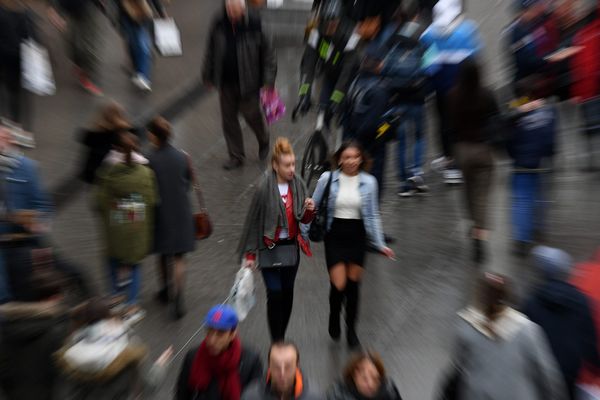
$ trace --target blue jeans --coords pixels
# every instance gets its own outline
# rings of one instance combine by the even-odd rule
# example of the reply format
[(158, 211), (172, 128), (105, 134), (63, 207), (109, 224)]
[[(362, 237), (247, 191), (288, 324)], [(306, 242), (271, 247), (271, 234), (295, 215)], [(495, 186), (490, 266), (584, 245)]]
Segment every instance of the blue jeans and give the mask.
[[(408, 104), (402, 107), (405, 107), (405, 113), (403, 117), (402, 122), (397, 131), (398, 145), (398, 159), (399, 177), (402, 182), (406, 182), (410, 177), (423, 174), (423, 156), (425, 149), (424, 118), (424, 106), (421, 104)], [(414, 138), (412, 150), (413, 155), (410, 166), (407, 167), (407, 155), (409, 148), (407, 144), (407, 138), (409, 130), (406, 125), (411, 122)]]
[(529, 243), (533, 241), (533, 234), (535, 229), (541, 229), (542, 225), (543, 217), (542, 174), (536, 173), (517, 172), (513, 174), (512, 181), (512, 209), (513, 239), (517, 241)]
[(122, 24), (123, 32), (128, 45), (129, 53), (136, 73), (143, 75), (149, 82), (151, 79), (152, 55), (152, 40), (147, 24), (135, 24), (125, 19)]
[(298, 266), (294, 267), (278, 268), (269, 268), (261, 269), (261, 271), (266, 288), (270, 291), (277, 292), (294, 288), (296, 276), (298, 271)]
[(141, 284), (141, 273), (139, 264), (130, 265), (126, 265), (115, 259), (109, 259), (110, 269), (111, 290), (113, 295), (126, 294), (127, 298), (126, 303), (129, 305), (133, 305), (138, 303)]

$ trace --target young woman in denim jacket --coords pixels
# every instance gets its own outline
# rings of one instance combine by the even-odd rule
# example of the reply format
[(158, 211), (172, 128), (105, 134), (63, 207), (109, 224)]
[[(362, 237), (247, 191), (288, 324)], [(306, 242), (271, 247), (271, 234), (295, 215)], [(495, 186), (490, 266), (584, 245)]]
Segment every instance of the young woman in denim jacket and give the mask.
[(360, 345), (355, 330), (355, 324), (358, 312), (359, 285), (364, 271), (364, 258), (368, 243), (389, 258), (394, 259), (394, 252), (386, 246), (379, 212), (378, 187), (376, 179), (365, 171), (367, 163), (366, 157), (359, 143), (353, 141), (344, 143), (336, 153), (334, 157), (338, 170), (324, 173), (319, 180), (313, 196), (316, 205), (320, 205), (328, 184), (330, 185), (327, 214), (327, 232), (325, 240), (326, 261), (331, 283), (330, 294), (330, 308), (329, 333), (333, 340), (338, 341), (341, 333), (340, 324), (340, 314), (344, 297), (346, 301), (347, 342), (351, 349)]

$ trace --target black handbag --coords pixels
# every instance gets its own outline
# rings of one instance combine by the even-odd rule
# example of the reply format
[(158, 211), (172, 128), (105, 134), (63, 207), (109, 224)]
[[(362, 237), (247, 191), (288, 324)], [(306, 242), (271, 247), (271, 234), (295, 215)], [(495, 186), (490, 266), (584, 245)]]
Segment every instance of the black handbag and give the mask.
[(296, 267), (299, 263), (299, 247), (295, 239), (292, 241), (288, 241), (281, 243), (277, 243), (272, 246), (258, 251), (258, 264), (259, 268), (283, 268)]
[(319, 242), (323, 241), (327, 231), (328, 209), (328, 203), (333, 174), (333, 172), (330, 172), (330, 176), (322, 198), (318, 207), (316, 216), (311, 224), (309, 232), (309, 239), (314, 242)]

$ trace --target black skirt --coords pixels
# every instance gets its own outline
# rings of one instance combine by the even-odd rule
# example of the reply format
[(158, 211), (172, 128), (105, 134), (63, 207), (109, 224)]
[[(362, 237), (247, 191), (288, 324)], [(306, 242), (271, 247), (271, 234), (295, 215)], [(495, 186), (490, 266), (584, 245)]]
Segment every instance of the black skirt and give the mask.
[(362, 220), (352, 219), (340, 219), (334, 218), (331, 228), (324, 240), (327, 266), (329, 270), (338, 263), (355, 264), (364, 267), (364, 261), (367, 244), (367, 240), (365, 228)]

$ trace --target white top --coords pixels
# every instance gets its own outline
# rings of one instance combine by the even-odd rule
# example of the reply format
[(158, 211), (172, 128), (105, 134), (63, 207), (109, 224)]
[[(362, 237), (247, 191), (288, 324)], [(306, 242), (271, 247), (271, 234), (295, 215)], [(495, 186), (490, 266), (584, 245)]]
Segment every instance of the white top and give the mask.
[(336, 201), (335, 208), (334, 218), (345, 219), (361, 219), (361, 197), (359, 189), (359, 175), (354, 176), (350, 176), (340, 173), (339, 178), (339, 189)]
[[(289, 185), (290, 184), (287, 183), (283, 184), (278, 184), (279, 192), (280, 192), (281, 198), (284, 204), (286, 204), (289, 191)], [(280, 240), (289, 238), (289, 233), (287, 229), (282, 228), (280, 232), (279, 237)]]

